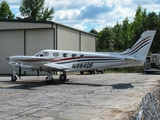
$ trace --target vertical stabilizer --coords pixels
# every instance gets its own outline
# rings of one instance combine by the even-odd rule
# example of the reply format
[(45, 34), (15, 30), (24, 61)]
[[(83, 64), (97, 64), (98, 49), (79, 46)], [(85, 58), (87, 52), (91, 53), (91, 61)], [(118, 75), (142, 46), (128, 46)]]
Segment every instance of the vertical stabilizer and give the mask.
[(144, 31), (141, 35), (140, 39), (129, 49), (122, 53), (122, 55), (124, 55), (128, 56), (133, 57), (139, 60), (145, 60), (151, 45), (153, 41), (153, 39), (155, 35), (156, 31), (154, 30), (147, 30), (149, 31)]

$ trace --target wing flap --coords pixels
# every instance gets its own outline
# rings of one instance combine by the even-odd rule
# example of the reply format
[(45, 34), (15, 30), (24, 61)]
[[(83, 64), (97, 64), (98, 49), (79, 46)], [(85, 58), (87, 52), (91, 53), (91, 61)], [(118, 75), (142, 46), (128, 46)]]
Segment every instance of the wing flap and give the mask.
[(53, 63), (48, 63), (46, 64), (42, 64), (45, 66), (53, 69), (64, 70), (68, 69), (70, 68), (66, 66)]

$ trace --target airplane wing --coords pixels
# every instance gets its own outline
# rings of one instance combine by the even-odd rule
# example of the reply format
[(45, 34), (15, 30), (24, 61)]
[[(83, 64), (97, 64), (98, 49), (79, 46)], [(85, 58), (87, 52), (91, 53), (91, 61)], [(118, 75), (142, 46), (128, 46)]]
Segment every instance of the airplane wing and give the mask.
[(63, 70), (69, 69), (69, 68), (63, 65), (61, 65), (53, 63), (46, 63), (48, 64), (43, 64), (43, 65), (52, 69)]

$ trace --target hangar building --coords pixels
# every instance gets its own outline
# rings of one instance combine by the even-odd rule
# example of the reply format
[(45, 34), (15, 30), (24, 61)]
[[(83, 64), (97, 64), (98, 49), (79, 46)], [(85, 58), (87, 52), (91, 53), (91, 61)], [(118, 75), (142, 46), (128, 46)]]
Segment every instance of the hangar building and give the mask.
[(40, 51), (44, 49), (69, 50), (78, 51), (83, 51), (94, 52), (96, 48), (96, 36), (93, 34), (89, 33), (76, 29), (57, 23), (53, 22), (37, 22), (17, 21), (0, 21), (0, 74), (12, 74), (13, 70), (13, 68), (9, 65), (7, 59), (6, 61), (6, 57), (14, 55), (33, 55)]

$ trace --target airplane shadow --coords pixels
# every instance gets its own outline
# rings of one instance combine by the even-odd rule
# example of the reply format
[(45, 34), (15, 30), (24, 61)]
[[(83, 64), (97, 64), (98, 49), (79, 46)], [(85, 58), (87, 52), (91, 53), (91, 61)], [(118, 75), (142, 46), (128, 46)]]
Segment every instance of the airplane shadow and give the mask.
[(0, 87), (2, 89), (25, 89), (32, 90), (36, 90), (37, 87), (49, 86), (53, 85), (51, 86), (66, 85), (64, 84), (68, 85), (72, 85), (85, 86), (97, 87), (106, 86), (110, 86), (114, 89), (127, 89), (135, 87), (130, 83), (124, 83), (114, 84), (108, 85), (104, 84), (88, 83), (77, 83), (77, 82), (75, 83), (71, 81), (70, 83), (69, 79), (65, 82), (58, 80), (60, 79), (55, 79), (53, 83), (51, 84), (46, 84), (46, 82), (45, 81), (41, 81), (37, 80), (36, 82), (36, 80), (32, 81), (15, 81), (17, 82), (9, 81), (0, 81), (0, 82), (8, 84), (11, 84), (11, 86), (5, 87), (1, 86), (3, 87)]

